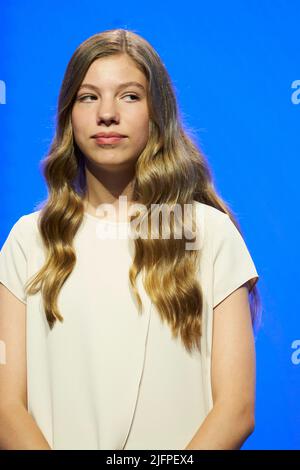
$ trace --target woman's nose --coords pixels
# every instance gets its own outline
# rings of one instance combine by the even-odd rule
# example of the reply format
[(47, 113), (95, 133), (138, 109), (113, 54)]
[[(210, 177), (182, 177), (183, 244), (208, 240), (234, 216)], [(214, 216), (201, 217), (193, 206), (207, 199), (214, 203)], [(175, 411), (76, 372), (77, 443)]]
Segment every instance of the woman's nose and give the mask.
[(113, 100), (102, 100), (98, 107), (97, 114), (97, 118), (98, 122), (105, 122), (105, 123), (113, 121), (118, 121), (120, 116), (119, 117), (119, 112), (116, 105)]

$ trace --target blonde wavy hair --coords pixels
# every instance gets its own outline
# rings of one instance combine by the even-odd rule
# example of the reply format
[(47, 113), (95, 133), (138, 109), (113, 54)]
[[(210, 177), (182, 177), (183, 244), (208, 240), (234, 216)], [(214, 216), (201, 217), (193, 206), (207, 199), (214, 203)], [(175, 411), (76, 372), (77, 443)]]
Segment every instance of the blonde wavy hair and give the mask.
[[(177, 204), (183, 208), (185, 204), (192, 204), (194, 200), (210, 205), (228, 214), (241, 234), (241, 229), (231, 209), (217, 193), (207, 161), (195, 142), (181, 122), (174, 90), (168, 73), (158, 54), (146, 40), (132, 31), (124, 29), (113, 29), (96, 34), (86, 40), (76, 49), (67, 66), (59, 94), (56, 121), (56, 130), (48, 154), (42, 162), (43, 173), (48, 187), (48, 198), (40, 205), (39, 228), (46, 252), (45, 264), (35, 276), (26, 285), (27, 294), (32, 295), (41, 290), (46, 317), (51, 330), (57, 319), (62, 322), (63, 318), (57, 307), (58, 293), (76, 265), (76, 255), (73, 244), (74, 238), (83, 220), (85, 210), (83, 200), (87, 189), (86, 185), (84, 157), (75, 142), (71, 122), (71, 113), (78, 90), (91, 64), (98, 58), (118, 54), (127, 54), (148, 79), (148, 96), (150, 124), (148, 143), (136, 162), (133, 190), (134, 201), (143, 204), (150, 212), (151, 204)], [(144, 269), (144, 286), (162, 320), (167, 322), (175, 338), (179, 335), (186, 350), (200, 349), (200, 338), (202, 331), (203, 292), (197, 276), (201, 250), (185, 250), (186, 238), (172, 239), (172, 224), (170, 239), (146, 239), (138, 238), (134, 239), (135, 253), (129, 272), (130, 284), (142, 312), (142, 303), (136, 285), (137, 275)], [(247, 283), (250, 295), (250, 307), (253, 327), (258, 324), (260, 309), (260, 300), (257, 288), (251, 280)]]

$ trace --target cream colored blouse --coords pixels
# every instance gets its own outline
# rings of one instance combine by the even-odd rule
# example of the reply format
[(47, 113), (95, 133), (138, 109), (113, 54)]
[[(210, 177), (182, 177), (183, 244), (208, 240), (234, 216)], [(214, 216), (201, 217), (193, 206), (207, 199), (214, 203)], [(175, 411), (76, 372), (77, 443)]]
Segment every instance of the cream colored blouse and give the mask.
[[(37, 227), (38, 211), (22, 216), (13, 226), (0, 252), (0, 281), (19, 299), (26, 304), (27, 370), (28, 409), (53, 449), (184, 449), (212, 408), (211, 367), (213, 308), (231, 293), (250, 279), (258, 280), (258, 274), (244, 240), (228, 216), (215, 208), (195, 201), (197, 217), (203, 243), (199, 277), (204, 296), (203, 333), (201, 340), (201, 352), (187, 353), (179, 339), (173, 339), (168, 324), (162, 323), (154, 306), (144, 290), (142, 280), (138, 277), (138, 288), (144, 307), (143, 315), (138, 315), (137, 305), (129, 286), (128, 272), (133, 256), (133, 240), (126, 236), (127, 223), (101, 221), (87, 212), (74, 241), (77, 258), (76, 265), (59, 294), (58, 306), (64, 319), (63, 323), (57, 322), (50, 331), (44, 312), (40, 293), (26, 297), (24, 291), (25, 282), (41, 268), (45, 259), (42, 243)], [(123, 230), (124, 238), (98, 236), (109, 230)]]

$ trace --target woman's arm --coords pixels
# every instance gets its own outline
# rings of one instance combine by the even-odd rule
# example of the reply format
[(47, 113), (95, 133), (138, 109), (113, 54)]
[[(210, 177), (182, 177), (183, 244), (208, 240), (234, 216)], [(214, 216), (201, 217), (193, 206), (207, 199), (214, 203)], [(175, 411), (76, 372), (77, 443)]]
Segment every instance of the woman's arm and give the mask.
[(26, 305), (14, 296), (4, 285), (0, 283), (0, 339), (2, 343), (0, 366), (0, 449), (5, 450), (50, 450), (51, 448), (34, 420), (27, 410), (26, 355)]
[(204, 421), (185, 449), (193, 450), (210, 449), (239, 449), (247, 438), (254, 430), (255, 417), (255, 352), (254, 341), (248, 297), (248, 290), (246, 286), (242, 286), (230, 295), (214, 308), (213, 342), (212, 349), (212, 382), (213, 408)]
[(52, 450), (32, 417), (21, 403), (9, 403), (1, 407), (0, 414), (0, 449), (3, 450)]

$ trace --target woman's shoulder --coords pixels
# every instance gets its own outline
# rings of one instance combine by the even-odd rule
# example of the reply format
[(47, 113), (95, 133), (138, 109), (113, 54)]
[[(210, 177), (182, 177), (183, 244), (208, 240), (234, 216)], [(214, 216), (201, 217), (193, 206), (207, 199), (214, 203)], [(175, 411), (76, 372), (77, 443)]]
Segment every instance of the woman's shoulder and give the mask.
[(17, 240), (21, 244), (27, 244), (34, 243), (37, 235), (39, 235), (38, 225), (38, 221), (41, 210), (38, 210), (25, 214), (18, 218), (11, 227), (7, 237), (9, 239), (13, 238)]
[(17, 219), (12, 228), (14, 231), (18, 232), (27, 231), (31, 229), (31, 230), (35, 230), (38, 226), (38, 220), (41, 210), (38, 210), (31, 212), (23, 215)]
[(224, 220), (224, 218), (228, 217), (228, 215), (219, 209), (213, 206), (194, 200), (193, 202), (194, 202), (196, 209), (197, 214), (201, 217), (203, 217), (212, 222), (217, 222), (220, 220)]
[(218, 249), (218, 247), (224, 244), (227, 239), (240, 243), (241, 236), (236, 226), (228, 214), (219, 209), (204, 203), (195, 201), (197, 223), (201, 234), (202, 246), (206, 247), (206, 249)]
[(196, 213), (197, 221), (203, 233), (207, 234), (209, 233), (211, 234), (217, 230), (222, 224), (226, 224), (231, 223), (231, 221), (227, 213), (225, 213), (219, 209), (204, 203), (193, 200), (196, 208)]

